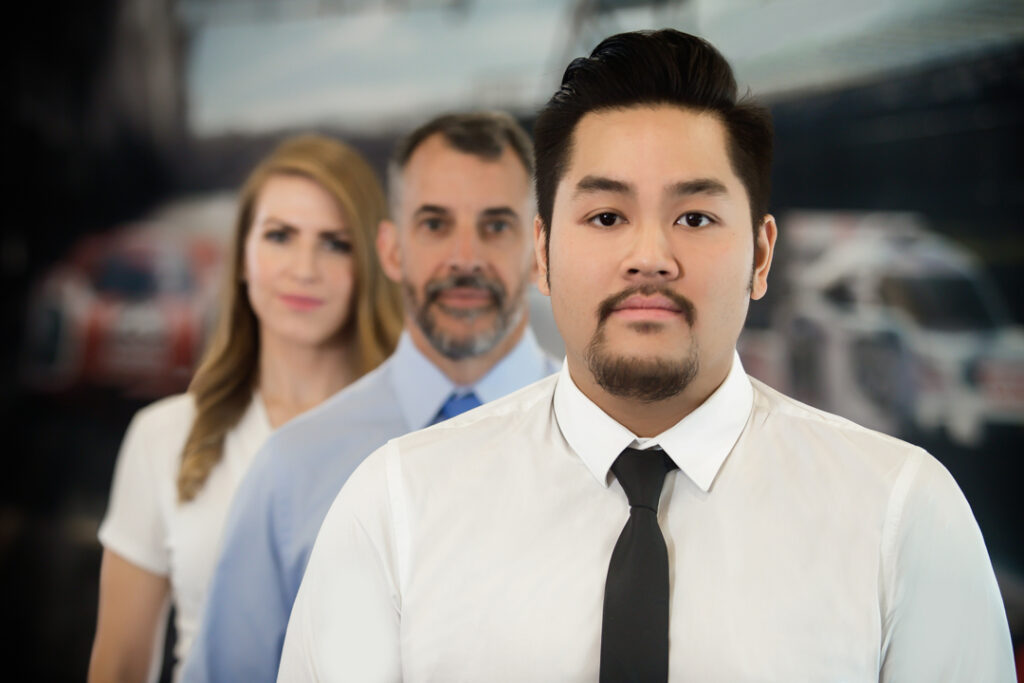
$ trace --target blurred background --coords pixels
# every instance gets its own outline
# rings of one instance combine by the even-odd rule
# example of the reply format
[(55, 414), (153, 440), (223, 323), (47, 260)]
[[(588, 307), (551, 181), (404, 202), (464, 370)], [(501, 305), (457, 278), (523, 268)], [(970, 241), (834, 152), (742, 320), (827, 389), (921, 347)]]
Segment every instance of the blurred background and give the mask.
[[(731, 60), (740, 82), (772, 106), (777, 131), (773, 208), (780, 225), (780, 247), (767, 299), (754, 305), (740, 345), (748, 372), (800, 399), (923, 445), (950, 469), (973, 506), (997, 571), (1018, 653), (1024, 634), (1024, 542), (1020, 523), (1024, 461), (1024, 4), (1017, 0), (681, 0), (94, 0), (88, 3), (60, 1), (19, 6), (3, 43), (14, 84), (4, 106), (4, 148), (11, 157), (0, 230), (0, 345), (0, 417), (7, 437), (0, 488), (0, 576), (9, 680), (83, 680), (95, 625), (100, 548), (96, 538), (121, 437), (132, 412), (158, 397), (184, 389), (211, 323), (222, 252), (232, 220), (234, 192), (251, 166), (286, 134), (309, 129), (338, 135), (362, 150), (381, 171), (395, 137), (440, 111), (483, 107), (509, 110), (528, 127), (571, 58), (586, 54), (602, 37), (623, 30), (671, 26), (707, 37)], [(531, 305), (538, 334), (552, 353), (562, 349), (545, 300), (535, 293)]]

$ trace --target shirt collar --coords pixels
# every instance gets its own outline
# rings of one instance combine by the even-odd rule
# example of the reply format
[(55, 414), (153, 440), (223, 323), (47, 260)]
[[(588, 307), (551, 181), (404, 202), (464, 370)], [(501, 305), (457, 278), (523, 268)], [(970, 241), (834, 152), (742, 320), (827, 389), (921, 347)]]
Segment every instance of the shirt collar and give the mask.
[(403, 332), (390, 362), (392, 367), (391, 378), (403, 416), (411, 429), (420, 429), (429, 425), (453, 391), (462, 394), (473, 392), (484, 403), (500, 398), (524, 386), (534, 380), (525, 378), (540, 378), (548, 373), (546, 359), (531, 329), (527, 327), (521, 340), (483, 377), (474, 385), (465, 387), (455, 385), (416, 347), (408, 332)]
[(733, 363), (725, 380), (699, 407), (667, 430), (650, 439), (641, 439), (608, 415), (581, 392), (570, 376), (567, 363), (563, 365), (554, 393), (554, 412), (559, 428), (569, 444), (600, 483), (609, 486), (609, 471), (616, 458), (627, 447), (661, 447), (684, 473), (705, 492), (709, 490), (725, 459), (738, 439), (748, 419), (753, 403), (753, 390), (738, 355), (734, 353)]
[(471, 388), (480, 400), (485, 403), (498, 399), (551, 373), (548, 360), (538, 343), (531, 328), (526, 327), (522, 338), (511, 351), (502, 358), (494, 367)]

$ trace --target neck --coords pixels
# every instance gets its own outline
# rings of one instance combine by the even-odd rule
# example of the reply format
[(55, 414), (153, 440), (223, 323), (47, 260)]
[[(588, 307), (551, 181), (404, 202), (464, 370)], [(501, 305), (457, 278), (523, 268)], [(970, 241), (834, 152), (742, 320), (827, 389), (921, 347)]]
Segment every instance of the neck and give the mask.
[(725, 380), (731, 367), (731, 363), (716, 372), (702, 372), (678, 395), (659, 401), (647, 402), (611, 394), (598, 384), (583, 359), (569, 355), (567, 360), (570, 377), (581, 392), (603, 411), (638, 437), (647, 438), (656, 436), (669, 429), (705, 402)]
[(528, 317), (524, 309), (520, 321), (492, 349), (481, 355), (457, 360), (453, 360), (444, 356), (434, 348), (418, 326), (407, 314), (406, 319), (406, 327), (416, 348), (454, 384), (461, 386), (468, 386), (474, 384), (484, 376), (519, 343), (525, 332), (528, 322)]
[(272, 334), (261, 334), (261, 344), (259, 362), (259, 390), (272, 426), (276, 428), (301, 413), (315, 406), (352, 382), (358, 374), (358, 351), (351, 335), (321, 346), (308, 346), (285, 341)]

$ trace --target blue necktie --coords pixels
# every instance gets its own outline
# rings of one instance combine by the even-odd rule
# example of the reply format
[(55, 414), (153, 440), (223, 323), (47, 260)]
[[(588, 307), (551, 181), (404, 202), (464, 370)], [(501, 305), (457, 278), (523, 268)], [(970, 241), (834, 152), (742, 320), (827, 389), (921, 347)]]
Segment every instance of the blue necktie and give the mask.
[(435, 418), (431, 424), (435, 424), (456, 416), (481, 405), (480, 399), (472, 392), (460, 396), (453, 393), (443, 405)]

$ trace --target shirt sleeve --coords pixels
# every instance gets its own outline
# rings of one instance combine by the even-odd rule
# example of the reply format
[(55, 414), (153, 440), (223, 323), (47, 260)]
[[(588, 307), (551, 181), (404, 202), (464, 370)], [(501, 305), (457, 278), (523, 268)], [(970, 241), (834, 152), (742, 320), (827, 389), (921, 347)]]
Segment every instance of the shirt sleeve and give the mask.
[(903, 471), (894, 490), (882, 559), (881, 589), (883, 609), (881, 664), (881, 682), (925, 681), (944, 682), (973, 680), (1011, 683), (1015, 678), (1013, 658), (1006, 614), (984, 542), (969, 505), (948, 471), (929, 455), (919, 451), (920, 459), (913, 459)]
[(277, 458), (272, 439), (258, 452), (250, 469), (240, 484), (233, 500), (222, 538), (220, 555), (208, 591), (199, 630), (182, 669), (182, 681), (189, 683), (244, 681), (255, 683), (275, 680), (294, 589), (290, 590), (280, 559), (277, 519), (281, 507), (286, 506), (278, 497), (288, 490), (280, 485)]
[(162, 479), (172, 474), (160, 460), (164, 450), (183, 440), (189, 423), (177, 424), (175, 420), (163, 419), (170, 416), (167, 411), (175, 412), (170, 404), (149, 406), (134, 416), (127, 430), (117, 458), (108, 509), (98, 535), (103, 546), (143, 569), (161, 576), (168, 575), (170, 568), (167, 521), (160, 507), (160, 488), (167, 483)]
[(354, 473), (335, 500), (319, 532), (290, 619), (277, 681), (400, 681), (402, 677), (399, 638), (401, 602), (390, 500), (397, 482), (388, 480), (385, 467), (386, 457), (398, 455), (389, 444), (369, 457)]

